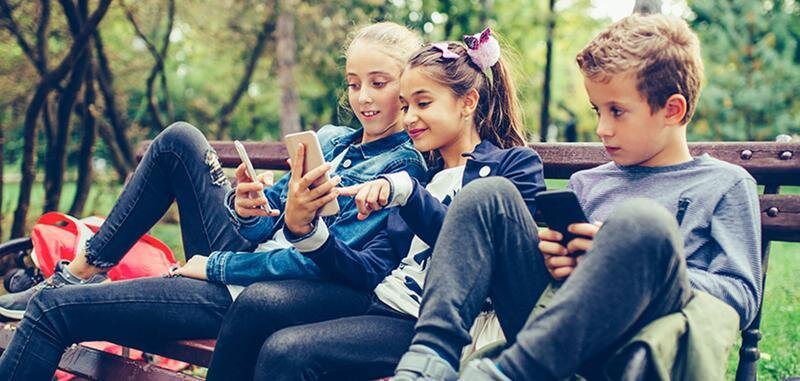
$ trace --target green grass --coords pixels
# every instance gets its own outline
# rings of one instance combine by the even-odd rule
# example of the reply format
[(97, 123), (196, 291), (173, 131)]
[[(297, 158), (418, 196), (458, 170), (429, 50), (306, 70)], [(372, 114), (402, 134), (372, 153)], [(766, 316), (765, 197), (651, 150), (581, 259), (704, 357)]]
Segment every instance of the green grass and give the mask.
[[(800, 283), (800, 278), (795, 274), (800, 274), (800, 243), (774, 242), (771, 247), (768, 279), (766, 285), (762, 327), (763, 338), (759, 347), (763, 354), (759, 366), (759, 377), (764, 380), (779, 380), (792, 375), (800, 375), (800, 323)], [(96, 184), (92, 189), (87, 203), (86, 214), (106, 215), (121, 191), (120, 185), (110, 184)], [(150, 232), (169, 245), (180, 260), (184, 257), (181, 242), (179, 225), (172, 223), (158, 223)], [(7, 239), (19, 187), (15, 184), (5, 184), (3, 191), (2, 211), (4, 215), (3, 224), (3, 239)], [(31, 225), (40, 213), (43, 196), (41, 186), (37, 184), (31, 198), (33, 206), (29, 214)], [(69, 208), (74, 194), (74, 183), (68, 183), (65, 187), (61, 206), (64, 211)], [(728, 379), (733, 379), (738, 359), (735, 348), (728, 364)], [(547, 180), (548, 187), (555, 189), (565, 186), (565, 181)], [(785, 187), (782, 192), (800, 194), (800, 187)]]

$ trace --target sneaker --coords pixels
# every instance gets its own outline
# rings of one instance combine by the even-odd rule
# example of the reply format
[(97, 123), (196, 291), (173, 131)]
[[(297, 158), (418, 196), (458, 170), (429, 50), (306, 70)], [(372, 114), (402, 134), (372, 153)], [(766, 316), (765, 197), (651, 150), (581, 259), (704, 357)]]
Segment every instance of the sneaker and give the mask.
[(458, 379), (458, 374), (452, 366), (438, 355), (434, 350), (422, 345), (415, 344), (410, 346), (409, 351), (403, 355), (396, 369), (395, 374), (390, 381), (454, 381)]
[(71, 273), (67, 268), (69, 262), (62, 260), (57, 263), (55, 271), (53, 275), (36, 285), (24, 291), (4, 295), (0, 296), (0, 315), (4, 316), (11, 319), (21, 320), (27, 307), (29, 300), (42, 289), (48, 287), (56, 287), (100, 283), (106, 280), (107, 276), (103, 273), (99, 273), (94, 275), (88, 279), (84, 280)]

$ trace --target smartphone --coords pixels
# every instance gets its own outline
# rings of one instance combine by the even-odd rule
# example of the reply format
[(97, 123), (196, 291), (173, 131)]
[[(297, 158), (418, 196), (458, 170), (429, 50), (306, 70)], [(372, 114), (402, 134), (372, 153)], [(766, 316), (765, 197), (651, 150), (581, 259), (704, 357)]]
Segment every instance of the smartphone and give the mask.
[[(305, 175), (309, 171), (324, 164), (325, 160), (315, 131), (304, 131), (299, 133), (287, 134), (284, 138), (290, 157), (295, 157), (298, 144), (302, 143), (305, 148), (305, 157), (304, 164), (301, 175)], [(337, 214), (340, 209), (337, 199), (334, 199), (322, 207), (319, 212), (321, 216), (328, 216)], [(311, 184), (310, 189), (318, 186), (330, 180), (330, 176), (326, 173)]]
[[(256, 180), (256, 173), (254, 168), (249, 158), (243, 145), (240, 141), (236, 140), (235, 139), (234, 144), (240, 158), (245, 165), (246, 172), (252, 181), (255, 182)], [(267, 204), (258, 207), (269, 212), (275, 212), (278, 210), (275, 210), (270, 207), (268, 199), (267, 200)], [(259, 195), (250, 195), (254, 198)]]
[(575, 223), (589, 223), (575, 193), (570, 190), (563, 189), (561, 190), (545, 191), (537, 193), (535, 197), (538, 208), (544, 221), (550, 229), (560, 232), (563, 236), (562, 244), (565, 245), (577, 236), (567, 231), (568, 226)]

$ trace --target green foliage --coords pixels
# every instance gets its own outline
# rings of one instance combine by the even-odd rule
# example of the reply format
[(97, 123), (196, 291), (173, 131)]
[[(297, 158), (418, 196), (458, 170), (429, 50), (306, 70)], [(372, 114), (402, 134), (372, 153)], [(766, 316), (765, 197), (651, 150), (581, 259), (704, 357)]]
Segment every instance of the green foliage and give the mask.
[(800, 19), (800, 7), (796, 2), (783, 0), (767, 1), (737, 0), (698, 0), (690, 3), (695, 17), (690, 21), (702, 40), (706, 70), (706, 84), (691, 133), (696, 138), (716, 140), (773, 140), (778, 133), (800, 133), (800, 102), (796, 96), (800, 88), (800, 52), (798, 26)]

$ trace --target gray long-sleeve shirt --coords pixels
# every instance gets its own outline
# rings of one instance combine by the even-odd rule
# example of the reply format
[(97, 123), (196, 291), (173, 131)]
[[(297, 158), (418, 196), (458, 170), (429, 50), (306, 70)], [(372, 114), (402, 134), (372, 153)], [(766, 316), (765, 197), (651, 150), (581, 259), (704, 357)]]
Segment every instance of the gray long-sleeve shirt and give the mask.
[(589, 219), (593, 221), (604, 221), (620, 202), (633, 197), (645, 197), (655, 200), (676, 216), (684, 242), (689, 279), (693, 287), (715, 296), (733, 307), (739, 313), (741, 328), (746, 327), (755, 316), (761, 295), (760, 224), (760, 210), (755, 180), (741, 167), (704, 155), (689, 162), (671, 166), (660, 167), (620, 166), (612, 162), (588, 170), (577, 172), (571, 177), (568, 187), (575, 191)]

